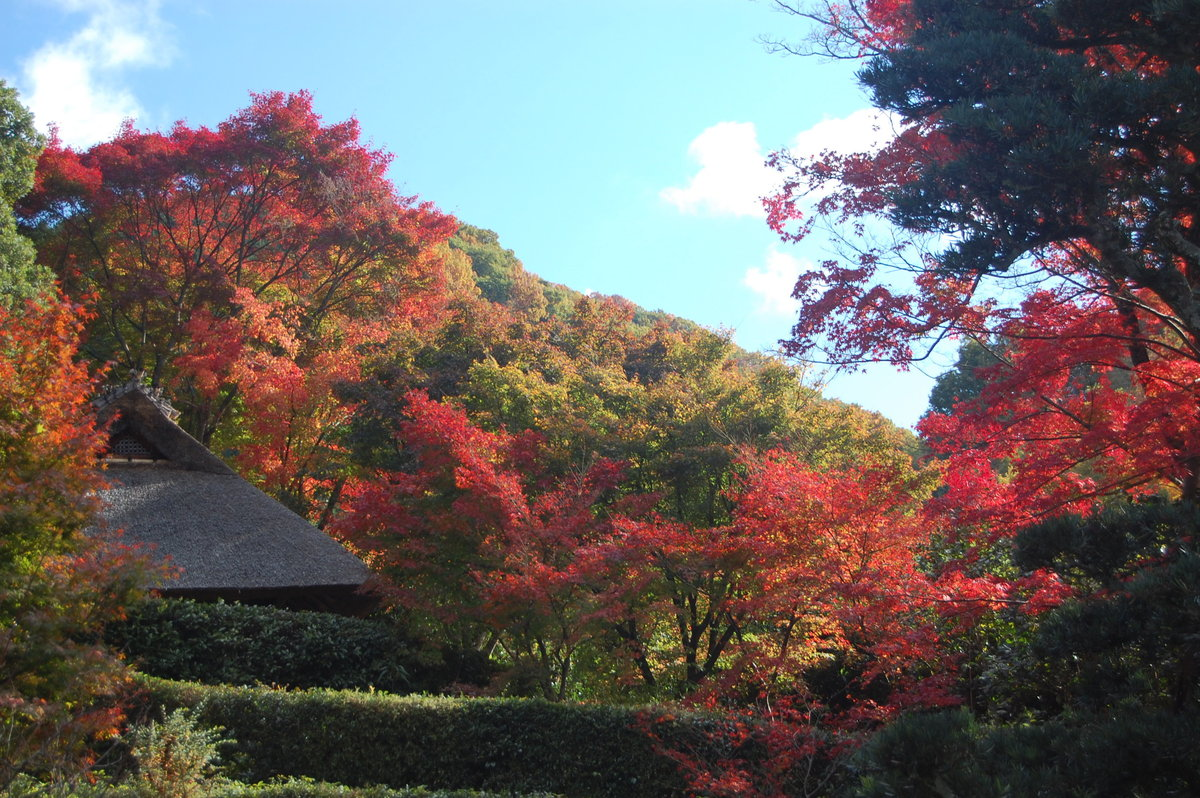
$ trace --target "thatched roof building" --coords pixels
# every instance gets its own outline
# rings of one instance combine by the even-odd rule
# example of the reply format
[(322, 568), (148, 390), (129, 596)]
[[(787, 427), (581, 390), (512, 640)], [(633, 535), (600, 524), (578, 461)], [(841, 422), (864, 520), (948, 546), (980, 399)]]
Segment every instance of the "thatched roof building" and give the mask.
[(111, 529), (123, 528), (126, 540), (150, 545), (159, 556), (165, 556), (179, 572), (162, 586), (163, 594), (209, 600), (216, 598), (338, 612), (359, 612), (371, 603), (358, 592), (369, 574), (364, 564), (336, 541), (246, 481), (173, 422), (178, 413), (153, 392), (133, 381), (102, 396), (96, 403), (101, 420), (110, 423), (105, 475), (110, 487), (102, 492), (102, 524)]

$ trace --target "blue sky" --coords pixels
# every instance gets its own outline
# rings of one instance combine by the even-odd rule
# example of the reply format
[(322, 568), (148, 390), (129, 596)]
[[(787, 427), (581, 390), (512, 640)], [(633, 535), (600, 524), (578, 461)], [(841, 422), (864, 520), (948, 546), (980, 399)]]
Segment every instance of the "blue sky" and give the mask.
[[(823, 241), (784, 246), (766, 227), (755, 199), (772, 187), (762, 158), (782, 146), (811, 151), (868, 143), (879, 134), (850, 64), (769, 54), (758, 37), (803, 37), (801, 20), (775, 12), (767, 0), (240, 0), (3, 0), (5, 23), (0, 29), (0, 77), (17, 87), (43, 126), (56, 121), (66, 142), (82, 147), (111, 136), (122, 119), (132, 117), (141, 128), (165, 128), (177, 120), (212, 126), (247, 104), (250, 91), (308, 89), (327, 122), (356, 116), (371, 144), (395, 154), (391, 176), (404, 193), (416, 194), (471, 224), (495, 230), (532, 272), (575, 289), (614, 294), (732, 332), (747, 349), (769, 350), (788, 332), (794, 310), (786, 294), (803, 263), (830, 255)], [(902, 374), (881, 364), (863, 374), (834, 376), (824, 391), (911, 425), (925, 408), (931, 380), (919, 371)]]

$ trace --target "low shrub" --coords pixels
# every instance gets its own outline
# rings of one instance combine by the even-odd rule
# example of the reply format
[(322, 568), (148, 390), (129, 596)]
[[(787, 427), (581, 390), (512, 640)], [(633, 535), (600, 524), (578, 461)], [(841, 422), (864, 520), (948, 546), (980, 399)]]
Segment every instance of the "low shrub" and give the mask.
[(325, 690), (296, 691), (209, 686), (146, 678), (143, 711), (162, 714), (178, 707), (192, 707), (199, 723), (223, 727), (234, 742), (224, 751), (229, 776), (249, 783), (281, 776), (301, 777), (353, 786), (386, 785), (397, 788), (417, 784), (436, 789), (469, 789), (622, 798), (659, 798), (689, 795), (685, 779), (663, 746), (704, 761), (721, 721), (713, 716), (694, 714), (670, 716), (664, 710), (592, 705), (554, 704), (538, 700), (401, 696)]
[(270, 684), (297, 688), (374, 689), (392, 692), (441, 692), (454, 683), (485, 684), (490, 674), (485, 659), (424, 648), (384, 621), (261, 606), (156, 598), (133, 607), (125, 620), (109, 625), (105, 636), (110, 645), (124, 653), (142, 672), (158, 677), (214, 684)]
[(147, 724), (130, 727), (122, 738), (137, 769), (125, 781), (138, 798), (208, 798), (224, 783), (218, 767), (222, 728), (198, 728), (187, 709), (179, 708), (166, 715), (162, 722), (152, 719)]

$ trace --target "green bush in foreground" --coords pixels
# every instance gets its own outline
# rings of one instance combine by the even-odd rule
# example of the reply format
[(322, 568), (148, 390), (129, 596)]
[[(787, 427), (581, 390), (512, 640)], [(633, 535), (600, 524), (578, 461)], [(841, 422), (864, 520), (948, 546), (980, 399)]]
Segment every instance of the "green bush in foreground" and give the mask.
[(221, 728), (198, 728), (187, 709), (179, 708), (166, 715), (162, 722), (151, 720), (146, 724), (131, 727), (123, 736), (132, 758), (136, 763), (136, 769), (126, 781), (139, 798), (208, 798), (224, 783), (219, 771)]
[(453, 682), (484, 683), (489, 675), (483, 662), (469, 663), (451, 652), (426, 651), (386, 622), (307, 611), (289, 611), (272, 607), (157, 598), (132, 607), (126, 620), (109, 625), (105, 635), (109, 645), (123, 652), (142, 672), (158, 677), (214, 684), (271, 684), (297, 688), (376, 689), (391, 692), (440, 692)]
[(659, 798), (688, 795), (687, 784), (663, 746), (706, 762), (718, 756), (711, 738), (722, 722), (707, 715), (670, 716), (660, 710), (556, 704), (535, 700), (399, 696), (323, 690), (296, 692), (255, 688), (218, 687), (147, 679), (142, 712), (160, 715), (180, 706), (191, 707), (198, 724), (223, 727), (233, 741), (223, 751), (228, 776), (247, 782), (265, 781), (283, 775), (354, 786), (387, 785), (398, 788), (416, 784), (436, 789), (474, 789), (620, 798)]

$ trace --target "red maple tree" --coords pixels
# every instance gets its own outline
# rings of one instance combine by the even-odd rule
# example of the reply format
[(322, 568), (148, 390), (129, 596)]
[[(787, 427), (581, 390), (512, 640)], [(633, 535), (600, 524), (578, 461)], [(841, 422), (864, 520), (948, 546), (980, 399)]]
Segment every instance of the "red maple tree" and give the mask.
[[(363, 327), (347, 335), (346, 326), (382, 320), (418, 324), (430, 313), (429, 298), (441, 275), (431, 248), (454, 232), (456, 221), (413, 197), (399, 196), (385, 174), (391, 156), (363, 145), (356, 120), (326, 125), (314, 109), (310, 94), (253, 94), (251, 105), (213, 129), (176, 124), (169, 133), (141, 132), (128, 123), (114, 139), (77, 153), (53, 138), (41, 157), (34, 190), (17, 208), (26, 230), (37, 240), (41, 259), (56, 270), (68, 294), (97, 293), (97, 319), (91, 326), (85, 350), (122, 368), (143, 372), (153, 385), (169, 389), (185, 409), (185, 423), (206, 443), (229, 411), (244, 395), (253, 403), (257, 386), (271, 394), (272, 371), (287, 379), (288, 361), (306, 372), (319, 369), (319, 355), (367, 333)], [(376, 326), (374, 341), (386, 336), (386, 326)]]
[(534, 679), (538, 691), (547, 698), (563, 699), (569, 686), (575, 649), (595, 633), (604, 609), (599, 600), (605, 591), (589, 549), (604, 533), (608, 521), (596, 506), (620, 479), (621, 467), (600, 459), (579, 473), (560, 478), (546, 473), (537, 435), (486, 431), (470, 423), (462, 409), (432, 400), (420, 391), (406, 396), (406, 417), (397, 430), (412, 468), (356, 481), (347, 487), (347, 511), (331, 528), (364, 555), (381, 578), (376, 586), (389, 603), (419, 626), (433, 623), (440, 636), (464, 648), (491, 652), (499, 646), (517, 676)]
[[(1192, 375), (1200, 358), (1200, 315), (1195, 297), (1200, 266), (1195, 196), (1196, 142), (1186, 131), (1191, 112), (1175, 100), (1195, 80), (1192, 61), (1171, 8), (1144, 11), (1114, 4), (1095, 14), (1068, 2), (1032, 6), (1017, 2), (948, 5), (928, 0), (882, 3), (851, 1), (806, 12), (846, 54), (871, 56), (861, 74), (878, 107), (893, 113), (902, 127), (891, 143), (874, 153), (774, 156), (786, 179), (783, 190), (766, 201), (771, 226), (791, 241), (811, 234), (815, 222), (850, 225), (847, 256), (801, 274), (794, 293), (804, 303), (787, 350), (800, 357), (825, 356), (844, 365), (879, 359), (908, 364), (921, 359), (943, 338), (964, 337), (987, 344), (1001, 364), (987, 371), (985, 393), (945, 418), (927, 418), (922, 429), (955, 470), (969, 471), (982, 457), (1009, 469), (994, 489), (1010, 497), (1004, 506), (959, 494), (946, 505), (993, 509), (989, 524), (1015, 527), (1035, 517), (1076, 508), (1106, 494), (1163, 491), (1194, 499), (1200, 474), (1200, 443), (1191, 432), (1198, 402)], [(870, 220), (883, 217), (899, 225), (908, 238), (885, 246), (872, 241)]]

